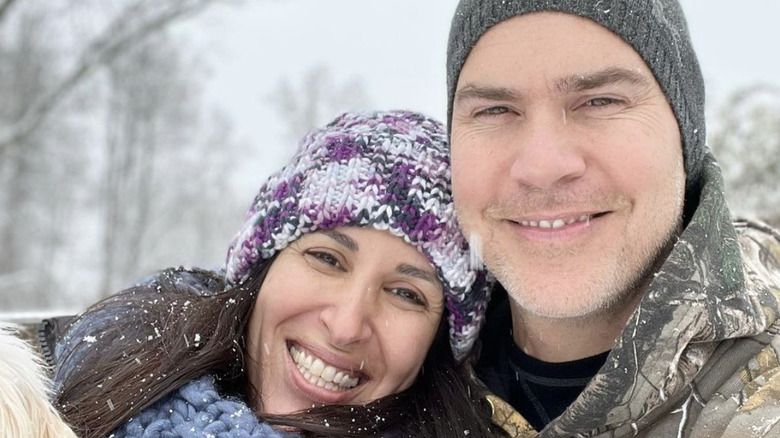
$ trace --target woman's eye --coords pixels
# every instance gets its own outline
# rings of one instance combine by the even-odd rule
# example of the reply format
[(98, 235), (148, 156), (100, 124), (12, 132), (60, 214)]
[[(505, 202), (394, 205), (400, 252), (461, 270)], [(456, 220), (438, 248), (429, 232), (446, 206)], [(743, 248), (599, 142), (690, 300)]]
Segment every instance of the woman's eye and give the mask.
[(389, 288), (389, 292), (409, 302), (419, 306), (425, 306), (426, 302), (421, 298), (420, 294), (416, 292), (409, 289), (403, 288)]
[(337, 258), (333, 255), (327, 252), (310, 250), (305, 253), (314, 258), (318, 261), (325, 264), (338, 268), (342, 268), (341, 264)]

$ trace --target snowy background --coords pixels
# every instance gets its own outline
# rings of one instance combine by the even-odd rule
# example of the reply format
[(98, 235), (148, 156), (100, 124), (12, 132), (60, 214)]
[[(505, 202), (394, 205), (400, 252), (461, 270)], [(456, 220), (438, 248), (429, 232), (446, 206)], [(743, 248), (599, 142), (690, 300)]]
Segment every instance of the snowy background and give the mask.
[[(410, 108), (443, 119), (446, 111), (444, 63), (448, 28), (457, 0), (194, 0), (122, 1), (0, 0), (0, 312), (74, 312), (159, 268), (181, 265), (220, 266), (229, 242), (260, 183), (291, 155), (297, 141), (309, 128), (331, 120), (340, 110)], [(711, 144), (721, 159), (732, 193), (734, 210), (780, 224), (780, 92), (780, 57), (775, 56), (780, 38), (780, 2), (773, 0), (682, 0), (708, 87), (708, 129)]]

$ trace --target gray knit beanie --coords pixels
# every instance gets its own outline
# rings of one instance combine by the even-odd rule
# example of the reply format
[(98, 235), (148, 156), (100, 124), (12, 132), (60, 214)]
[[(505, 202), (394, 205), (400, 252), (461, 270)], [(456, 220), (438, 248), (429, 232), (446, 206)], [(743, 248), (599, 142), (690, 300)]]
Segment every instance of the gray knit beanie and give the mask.
[(686, 175), (686, 201), (699, 190), (703, 156), (706, 149), (706, 134), (704, 112), (704, 82), (698, 62), (691, 43), (684, 15), (678, 0), (461, 0), (452, 21), (447, 54), (448, 126), (451, 131), (453, 101), (460, 72), (471, 50), (477, 42), (492, 26), (515, 16), (542, 11), (556, 11), (587, 18), (603, 26), (620, 37), (637, 51), (653, 73), (672, 108), (679, 125), (682, 140)]

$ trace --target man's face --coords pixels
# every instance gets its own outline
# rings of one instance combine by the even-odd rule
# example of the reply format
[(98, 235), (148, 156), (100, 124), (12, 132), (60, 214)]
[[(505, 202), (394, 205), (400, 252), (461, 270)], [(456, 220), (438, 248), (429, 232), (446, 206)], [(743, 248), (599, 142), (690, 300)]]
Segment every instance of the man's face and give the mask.
[(640, 285), (680, 231), (685, 184), (680, 132), (672, 111), (652, 73), (637, 53), (616, 35), (590, 20), (560, 13), (537, 13), (512, 18), (493, 27), (475, 45), (461, 71), (454, 101), (451, 135), (454, 195), (461, 225), (468, 236), (478, 235), (482, 241), (484, 260), (523, 311), (548, 318), (571, 318), (599, 315), (632, 305)]

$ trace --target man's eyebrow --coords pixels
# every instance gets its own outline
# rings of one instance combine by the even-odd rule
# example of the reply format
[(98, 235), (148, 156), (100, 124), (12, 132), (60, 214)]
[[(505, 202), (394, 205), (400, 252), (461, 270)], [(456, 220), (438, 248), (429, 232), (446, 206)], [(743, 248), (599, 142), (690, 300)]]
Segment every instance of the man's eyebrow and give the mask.
[(342, 233), (335, 230), (326, 230), (322, 233), (335, 241), (339, 244), (356, 253), (359, 249), (358, 242), (353, 239), (347, 235)]
[[(646, 76), (634, 70), (618, 67), (610, 67), (603, 70), (586, 74), (573, 75), (556, 80), (553, 87), (557, 93), (562, 94), (593, 89), (609, 84), (626, 83), (634, 85), (647, 86), (651, 83)], [(521, 97), (521, 93), (514, 88), (486, 86), (469, 84), (456, 91), (455, 100), (456, 104), (465, 100), (474, 99), (493, 101), (515, 101)]]
[(647, 86), (651, 83), (646, 76), (636, 71), (618, 67), (611, 67), (603, 70), (591, 73), (579, 75), (573, 75), (560, 79), (556, 81), (554, 87), (557, 92), (563, 94), (571, 92), (584, 91), (594, 89), (605, 85), (621, 83), (625, 83), (633, 85)]
[(401, 274), (427, 281), (437, 286), (442, 286), (442, 285), (437, 276), (430, 272), (405, 263), (403, 263), (397, 266), (396, 271)]
[(469, 84), (456, 91), (455, 102), (457, 103), (466, 100), (473, 99), (477, 99), (495, 101), (508, 101), (517, 99), (519, 97), (519, 93), (515, 90), (511, 88), (501, 87), (494, 87)]

